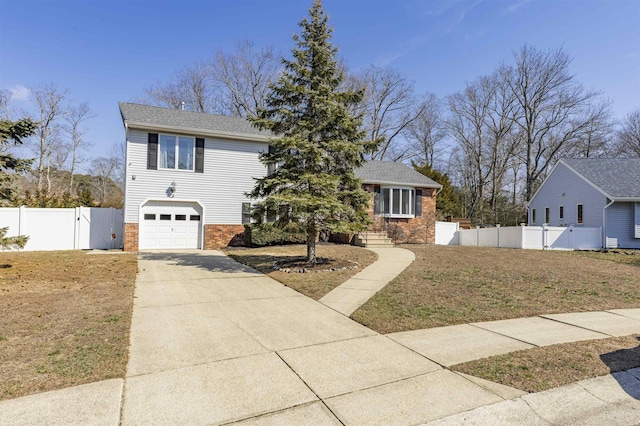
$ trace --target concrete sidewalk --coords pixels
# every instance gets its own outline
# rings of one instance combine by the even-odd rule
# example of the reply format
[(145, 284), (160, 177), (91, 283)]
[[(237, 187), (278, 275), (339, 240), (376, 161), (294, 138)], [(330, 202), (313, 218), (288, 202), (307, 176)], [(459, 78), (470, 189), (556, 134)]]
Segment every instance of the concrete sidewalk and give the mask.
[(331, 291), (318, 301), (347, 316), (350, 315), (409, 266), (415, 259), (415, 255), (412, 251), (400, 248), (367, 248), (378, 255), (378, 260), (371, 265)]
[[(0, 425), (43, 424), (231, 424), (419, 424), (440, 419), (443, 424), (486, 424), (485, 419), (506, 419), (502, 424), (560, 424), (594, 415), (623, 412), (622, 422), (640, 423), (640, 383), (636, 370), (537, 394), (525, 395), (522, 391), (450, 371), (442, 366), (491, 355), (554, 342), (604, 337), (633, 331), (640, 322), (640, 309), (492, 322), (402, 333), (383, 336), (245, 266), (217, 252), (141, 253), (131, 330), (130, 357), (125, 380), (117, 379), (0, 402)], [(535, 415), (523, 410), (523, 404), (530, 406)]]

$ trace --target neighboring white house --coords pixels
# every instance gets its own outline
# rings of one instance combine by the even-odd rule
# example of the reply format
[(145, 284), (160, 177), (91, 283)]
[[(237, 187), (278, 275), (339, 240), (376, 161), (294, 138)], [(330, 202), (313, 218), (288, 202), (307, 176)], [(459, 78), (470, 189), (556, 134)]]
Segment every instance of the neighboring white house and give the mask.
[(640, 159), (564, 159), (559, 161), (528, 204), (528, 225), (539, 225), (546, 224), (553, 226), (603, 227), (603, 240), (607, 248), (640, 248)]
[(259, 160), (259, 153), (268, 151), (268, 133), (255, 128), (246, 119), (127, 103), (119, 103), (126, 134), (126, 170), (124, 216), (124, 251), (161, 248), (191, 248), (216, 249), (225, 246), (238, 234), (244, 231), (243, 222), (248, 221), (247, 204), (251, 201), (244, 195), (255, 186), (255, 178), (264, 177), (268, 171)]

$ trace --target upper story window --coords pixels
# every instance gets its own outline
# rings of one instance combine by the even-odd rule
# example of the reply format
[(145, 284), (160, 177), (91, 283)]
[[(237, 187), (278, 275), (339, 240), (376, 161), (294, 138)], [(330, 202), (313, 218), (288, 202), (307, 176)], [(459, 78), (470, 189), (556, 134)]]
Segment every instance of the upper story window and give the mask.
[(204, 173), (204, 152), (205, 142), (204, 138), (176, 135), (170, 135), (154, 133), (149, 133), (147, 147), (147, 170), (156, 170), (160, 169), (193, 171), (196, 173)]
[(195, 138), (184, 136), (160, 135), (159, 146), (159, 167), (165, 169), (194, 170)]

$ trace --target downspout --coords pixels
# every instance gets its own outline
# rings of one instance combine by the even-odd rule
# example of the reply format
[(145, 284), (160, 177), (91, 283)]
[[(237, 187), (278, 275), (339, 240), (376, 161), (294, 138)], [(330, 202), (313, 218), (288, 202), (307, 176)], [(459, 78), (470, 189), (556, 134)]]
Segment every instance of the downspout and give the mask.
[(612, 199), (609, 203), (604, 206), (603, 211), (603, 217), (602, 238), (602, 248), (605, 249), (607, 248), (606, 239), (606, 234), (607, 236), (606, 229), (606, 209), (615, 202)]

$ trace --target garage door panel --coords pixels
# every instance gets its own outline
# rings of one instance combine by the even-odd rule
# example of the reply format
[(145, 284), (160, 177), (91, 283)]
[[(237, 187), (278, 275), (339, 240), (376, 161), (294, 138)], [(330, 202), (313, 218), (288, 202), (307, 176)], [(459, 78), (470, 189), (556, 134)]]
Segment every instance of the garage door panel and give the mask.
[(182, 249), (199, 248), (201, 229), (201, 212), (198, 205), (181, 202), (152, 202), (142, 208), (142, 214), (143, 222), (141, 228), (140, 249), (147, 249), (157, 248), (164, 249), (178, 248)]

